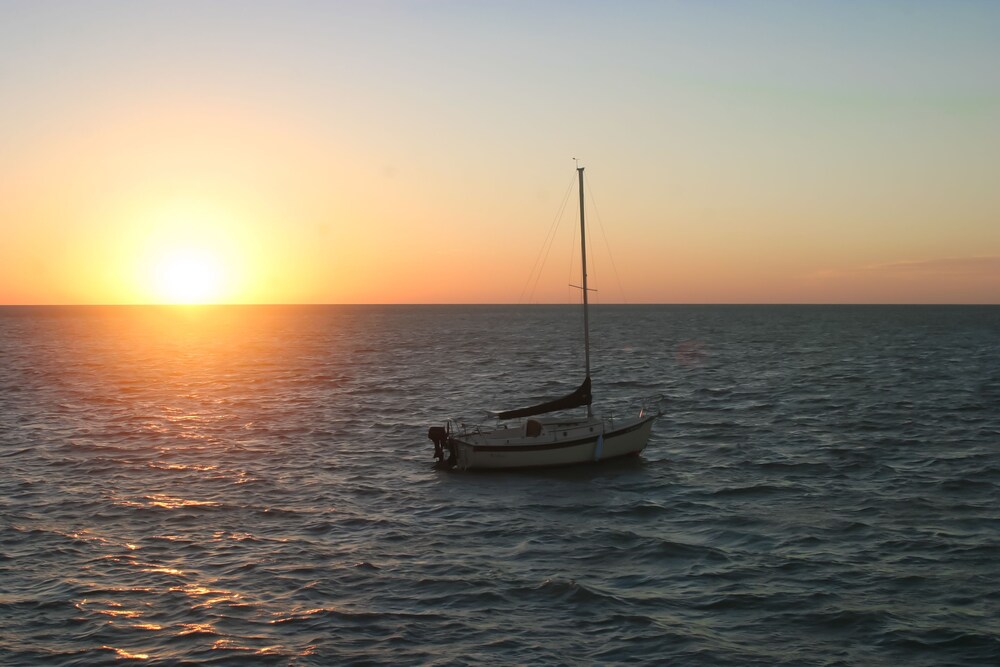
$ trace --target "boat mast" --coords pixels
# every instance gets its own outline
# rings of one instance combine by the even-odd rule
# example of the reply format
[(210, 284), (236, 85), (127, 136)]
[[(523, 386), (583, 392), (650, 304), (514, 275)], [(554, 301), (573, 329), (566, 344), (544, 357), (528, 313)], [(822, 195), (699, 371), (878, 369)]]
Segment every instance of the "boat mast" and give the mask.
[[(584, 167), (577, 167), (579, 183), (579, 193), (581, 240), (582, 274), (583, 305), (584, 325), (585, 359), (586, 378), (590, 379), (590, 357), (589, 334), (587, 267), (585, 222)], [(587, 408), (588, 418), (592, 416), (592, 408), (588, 402)]]

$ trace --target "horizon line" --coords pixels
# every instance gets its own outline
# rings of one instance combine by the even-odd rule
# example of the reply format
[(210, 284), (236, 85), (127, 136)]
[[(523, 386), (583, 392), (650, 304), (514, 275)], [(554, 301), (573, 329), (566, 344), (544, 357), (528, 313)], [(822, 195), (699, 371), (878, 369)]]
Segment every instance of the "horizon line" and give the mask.
[[(26, 304), (10, 303), (0, 304), (0, 308), (20, 308), (71, 307), (92, 308), (109, 307), (176, 308), (249, 307), (358, 306), (391, 306), (395, 307), (412, 306), (454, 306), (459, 307), (482, 306), (556, 306), (577, 307), (581, 305), (577, 303), (555, 302), (522, 303), (514, 302), (291, 302), (269, 303), (238, 303), (38, 303)], [(1000, 302), (794, 302), (608, 302), (588, 304), (595, 307), (610, 306), (1000, 306)]]

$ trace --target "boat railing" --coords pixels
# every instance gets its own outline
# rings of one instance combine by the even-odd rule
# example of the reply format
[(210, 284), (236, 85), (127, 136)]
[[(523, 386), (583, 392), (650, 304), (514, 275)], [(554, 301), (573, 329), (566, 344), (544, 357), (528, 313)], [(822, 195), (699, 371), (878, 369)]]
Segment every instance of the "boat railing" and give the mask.
[(640, 418), (645, 414), (654, 413), (658, 417), (664, 413), (665, 405), (667, 398), (663, 393), (658, 393), (653, 395), (647, 396), (640, 399), (641, 406), (640, 409)]
[(627, 415), (636, 415), (640, 419), (652, 415), (658, 417), (663, 414), (663, 404), (666, 398), (663, 394), (653, 394), (649, 396), (642, 396), (633, 400), (628, 404), (623, 412)]
[[(521, 418), (506, 420), (499, 419), (496, 413), (487, 411), (482, 421), (472, 422), (459, 418), (447, 420), (447, 430), (451, 435), (466, 436), (482, 434), (491, 434), (495, 437), (496, 432), (508, 430), (513, 431), (523, 430), (525, 419)], [(604, 417), (608, 428), (614, 428), (615, 420), (634, 418), (643, 419), (649, 416), (660, 417), (664, 412), (664, 404), (667, 400), (664, 394), (660, 393), (632, 400), (619, 410), (611, 407), (604, 411)]]
[[(635, 416), (639, 419), (643, 419), (649, 416), (659, 417), (663, 414), (666, 398), (663, 393), (656, 394), (638, 398), (625, 405), (625, 408), (617, 412), (612, 409), (608, 410), (605, 414), (605, 418), (609, 421), (609, 425), (613, 428), (615, 419), (625, 418), (626, 419), (631, 416)], [(624, 415), (624, 417), (617, 416)]]
[(447, 420), (447, 428), (449, 433), (453, 435), (466, 436), (497, 431), (499, 429), (505, 429), (509, 428), (509, 424), (496, 420), (494, 416), (490, 422), (469, 423), (463, 420), (455, 419), (451, 419)]

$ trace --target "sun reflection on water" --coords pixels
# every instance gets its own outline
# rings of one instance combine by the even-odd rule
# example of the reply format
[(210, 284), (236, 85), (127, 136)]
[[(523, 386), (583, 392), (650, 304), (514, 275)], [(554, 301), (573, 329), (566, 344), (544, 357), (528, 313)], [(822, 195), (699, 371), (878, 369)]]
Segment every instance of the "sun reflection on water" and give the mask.
[(218, 469), (218, 466), (214, 465), (183, 464), (177, 463), (169, 463), (151, 462), (147, 464), (148, 468), (175, 471), (191, 471), (206, 472)]
[(163, 574), (167, 574), (173, 576), (182, 577), (186, 574), (183, 570), (166, 566), (150, 565), (143, 567), (141, 571), (148, 573)]
[[(83, 556), (74, 574), (69, 611), (104, 634), (87, 649), (105, 652), (96, 662), (171, 661), (187, 652), (216, 651), (215, 660), (289, 664), (316, 651), (313, 636), (299, 636), (294, 621), (321, 620), (328, 609), (267, 590), (261, 579), (293, 565), (284, 560), (292, 552), (282, 546), (300, 539), (286, 529), (291, 516), (280, 493), (293, 482), (273, 444), (289, 445), (311, 433), (312, 426), (296, 423), (299, 403), (275, 399), (276, 389), (289, 385), (300, 400), (313, 390), (308, 372), (284, 374), (274, 360), (286, 351), (284, 345), (271, 347), (268, 327), (247, 326), (247, 318), (231, 310), (205, 309), (182, 313), (152, 308), (121, 318), (116, 312), (93, 323), (109, 330), (80, 336), (87, 353), (66, 367), (86, 380), (96, 372), (100, 380), (82, 384), (79, 395), (67, 395), (58, 410), (73, 418), (71, 435), (56, 452), (71, 464), (92, 463), (88, 479), (70, 485), (94, 514), (96, 523), (80, 522), (58, 529)], [(315, 584), (299, 581), (302, 592)]]
[(97, 613), (108, 616), (126, 618), (136, 618), (141, 617), (143, 613), (135, 610), (115, 609), (107, 609), (103, 610), (97, 610)]
[(163, 626), (155, 623), (138, 623), (131, 626), (132, 627), (140, 630), (155, 631), (163, 630)]
[(189, 499), (161, 493), (143, 495), (141, 501), (118, 497), (113, 497), (114, 503), (119, 506), (139, 509), (143, 509), (152, 507), (171, 510), (194, 507), (216, 507), (221, 506), (222, 502), (214, 501)]
[(116, 601), (98, 601), (85, 598), (74, 602), (74, 607), (79, 611), (85, 613), (92, 613), (116, 619), (136, 619), (143, 616), (145, 612), (138, 610), (125, 608), (124, 604)]
[(190, 583), (183, 586), (170, 587), (168, 591), (182, 593), (197, 602), (190, 608), (195, 609), (202, 609), (211, 608), (221, 604), (226, 604), (230, 606), (244, 606), (248, 603), (241, 602), (243, 597), (240, 593), (228, 590), (211, 587), (196, 583)]
[(145, 496), (151, 506), (167, 509), (177, 509), (187, 507), (210, 507), (222, 505), (215, 501), (203, 501), (193, 500), (162, 494), (153, 494)]
[(127, 651), (123, 649), (105, 645), (100, 648), (114, 652), (119, 658), (131, 660), (145, 660), (149, 659), (150, 655), (146, 653), (135, 653)]
[(178, 636), (182, 636), (194, 634), (217, 634), (215, 629), (210, 623), (184, 623), (180, 625), (182, 629), (178, 634)]

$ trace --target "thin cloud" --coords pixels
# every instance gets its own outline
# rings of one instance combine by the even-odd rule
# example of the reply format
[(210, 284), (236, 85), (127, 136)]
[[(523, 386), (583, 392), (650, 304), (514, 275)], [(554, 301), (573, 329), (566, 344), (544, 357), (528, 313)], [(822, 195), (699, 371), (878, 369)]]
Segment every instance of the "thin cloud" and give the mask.
[(822, 270), (812, 274), (812, 278), (825, 279), (852, 276), (878, 274), (904, 276), (936, 276), (940, 277), (1000, 279), (1000, 256), (974, 256), (970, 257), (953, 257), (924, 260), (902, 260), (851, 268)]
[(868, 267), (870, 271), (902, 273), (978, 277), (1000, 277), (1000, 256), (980, 256), (976, 257), (955, 257), (916, 261), (900, 261)]

